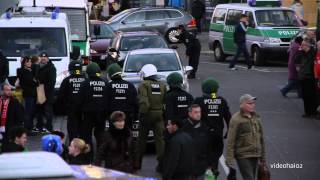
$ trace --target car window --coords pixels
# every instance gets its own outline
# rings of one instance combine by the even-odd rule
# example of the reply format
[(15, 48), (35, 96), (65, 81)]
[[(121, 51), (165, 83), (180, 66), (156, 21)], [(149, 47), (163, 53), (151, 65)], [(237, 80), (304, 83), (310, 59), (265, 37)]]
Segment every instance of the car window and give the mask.
[(131, 51), (136, 49), (155, 48), (168, 48), (168, 46), (166, 42), (161, 36), (155, 35), (150, 35), (148, 36), (139, 36), (123, 37), (121, 41), (120, 51)]
[(146, 11), (146, 20), (155, 20), (164, 19), (169, 17), (168, 14), (167, 15), (164, 11), (158, 10), (156, 11)]
[(259, 10), (255, 12), (258, 25), (260, 26), (285, 27), (299, 27), (300, 25), (296, 15), (292, 10)]
[(177, 18), (182, 17), (182, 15), (179, 11), (175, 10), (167, 10), (168, 14), (169, 14), (170, 18)]
[(242, 13), (242, 11), (240, 10), (232, 10), (232, 9), (228, 11), (228, 13), (226, 21), (226, 25), (235, 25), (239, 23), (240, 17)]
[(248, 17), (249, 25), (249, 27), (255, 27), (255, 23), (253, 15), (254, 14), (250, 11), (246, 11), (245, 13)]
[(139, 12), (138, 12), (131, 14), (126, 18), (125, 19), (124, 21), (127, 23), (142, 22), (145, 20), (145, 12), (143, 11)]
[[(92, 38), (95, 39), (109, 39), (113, 37), (114, 36), (114, 32), (113, 31), (110, 27), (110, 26), (106, 24), (90, 24), (90, 33)], [(98, 26), (100, 26), (100, 35), (98, 35), (97, 38), (94, 34), (94, 27), (95, 25)]]
[(151, 64), (155, 65), (158, 71), (159, 72), (172, 71), (176, 71), (181, 70), (180, 64), (178, 59), (175, 53), (162, 53), (160, 54), (129, 54), (127, 61), (125, 65), (125, 72), (140, 72), (141, 68), (145, 65), (147, 64)]
[(225, 10), (227, 9), (221, 9), (219, 8), (215, 10), (212, 20), (212, 23), (216, 23), (218, 22), (222, 24), (224, 23), (225, 16), (227, 11)]

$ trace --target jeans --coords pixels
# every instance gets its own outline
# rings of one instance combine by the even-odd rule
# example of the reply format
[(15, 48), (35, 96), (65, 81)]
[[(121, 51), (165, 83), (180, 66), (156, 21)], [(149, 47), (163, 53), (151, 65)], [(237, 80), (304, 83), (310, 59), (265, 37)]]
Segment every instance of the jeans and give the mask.
[(36, 126), (38, 129), (42, 129), (43, 127), (43, 117), (47, 118), (46, 119), (46, 122), (45, 127), (47, 130), (52, 131), (53, 129), (52, 123), (53, 117), (53, 105), (54, 104), (45, 102), (44, 104), (40, 105), (38, 105), (37, 110), (37, 121), (38, 121)]
[(33, 121), (35, 113), (36, 103), (36, 98), (34, 97), (24, 97), (25, 107), (25, 120), (24, 125), (27, 130), (31, 131), (33, 127)]
[(247, 158), (243, 159), (237, 159), (237, 161), (239, 168), (241, 174), (243, 178), (243, 180), (257, 180), (258, 178), (258, 158)]
[(296, 89), (299, 97), (303, 96), (301, 94), (301, 89), (299, 83), (299, 81), (297, 80), (288, 80), (288, 82), (281, 90), (282, 93), (285, 97), (287, 93), (294, 89)]
[(237, 45), (237, 49), (236, 53), (234, 57), (230, 63), (229, 68), (234, 68), (234, 66), (235, 66), (240, 55), (243, 53), (247, 64), (248, 68), (251, 68), (252, 66), (252, 61), (250, 59), (248, 51), (246, 45), (246, 43), (238, 43)]

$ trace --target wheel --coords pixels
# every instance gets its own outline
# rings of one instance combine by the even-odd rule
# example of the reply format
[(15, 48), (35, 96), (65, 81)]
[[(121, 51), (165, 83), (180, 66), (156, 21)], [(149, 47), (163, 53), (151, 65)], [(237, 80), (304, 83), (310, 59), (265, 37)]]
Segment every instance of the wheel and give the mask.
[(226, 55), (225, 55), (221, 46), (220, 43), (216, 42), (218, 43), (215, 43), (213, 47), (214, 55), (215, 60), (219, 62), (222, 62), (226, 60)]
[(252, 56), (254, 65), (259, 66), (261, 66), (265, 64), (265, 58), (264, 58), (262, 53), (259, 47), (255, 46), (254, 46), (252, 50)]
[(170, 28), (166, 34), (166, 39), (168, 42), (173, 44), (174, 43), (178, 43), (179, 40), (175, 37), (179, 35), (179, 34), (178, 30), (176, 28), (172, 28), (171, 30)]

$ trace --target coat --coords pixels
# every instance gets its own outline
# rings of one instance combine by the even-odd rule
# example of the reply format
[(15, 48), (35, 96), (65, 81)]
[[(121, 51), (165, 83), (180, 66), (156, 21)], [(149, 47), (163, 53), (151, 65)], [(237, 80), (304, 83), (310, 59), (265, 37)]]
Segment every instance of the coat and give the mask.
[(22, 88), (23, 92), (23, 97), (32, 97), (36, 98), (37, 96), (37, 90), (36, 92), (37, 82), (35, 80), (33, 73), (31, 69), (29, 70), (25, 68), (19, 68), (17, 71), (17, 75), (19, 79), (20, 87)]
[(296, 56), (298, 51), (300, 47), (300, 45), (298, 43), (294, 42), (292, 42), (289, 48), (288, 52), (289, 52), (288, 69), (289, 74), (288, 79), (291, 80), (297, 80), (298, 78), (298, 73), (295, 61)]
[(56, 81), (56, 69), (54, 65), (50, 60), (46, 65), (42, 66), (40, 66), (40, 68), (38, 72), (37, 79), (38, 79), (40, 84), (44, 84), (44, 89), (47, 103), (53, 103), (54, 101), (54, 89)]
[(9, 64), (8, 60), (2, 53), (1, 51), (0, 54), (0, 84), (4, 82), (8, 76), (9, 74)]
[(239, 22), (235, 27), (234, 38), (234, 42), (237, 44), (246, 43), (246, 38), (247, 24), (246, 26), (244, 22)]
[(193, 1), (192, 6), (192, 11), (191, 13), (193, 17), (197, 19), (201, 19), (203, 16), (205, 12), (205, 7), (204, 3), (200, 0), (195, 0), (197, 1)]
[(298, 79), (301, 80), (310, 79), (314, 79), (314, 62), (316, 55), (316, 53), (314, 49), (312, 48), (308, 51), (310, 52), (305, 52), (301, 50), (299, 51), (298, 52), (296, 56), (295, 62), (301, 63), (298, 74)]
[(13, 142), (7, 142), (9, 143), (5, 143), (2, 148), (2, 153), (15, 152), (21, 152), (25, 151), (25, 148), (24, 147)]
[(69, 159), (69, 164), (76, 165), (86, 165), (91, 164), (90, 157), (89, 153), (82, 153), (76, 156), (75, 157), (71, 156), (67, 159)]

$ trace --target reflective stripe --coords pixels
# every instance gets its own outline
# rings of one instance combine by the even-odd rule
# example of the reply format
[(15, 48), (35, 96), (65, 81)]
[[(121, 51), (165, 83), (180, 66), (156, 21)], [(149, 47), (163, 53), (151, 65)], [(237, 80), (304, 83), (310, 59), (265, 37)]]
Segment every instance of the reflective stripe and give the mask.
[(114, 98), (119, 100), (120, 99), (128, 99), (125, 97), (116, 97)]
[(208, 114), (208, 116), (219, 116), (219, 114)]
[(188, 105), (179, 105), (176, 107), (180, 108), (184, 107), (188, 107)]
[(152, 94), (156, 94), (160, 95), (162, 93), (160, 92), (152, 92)]

